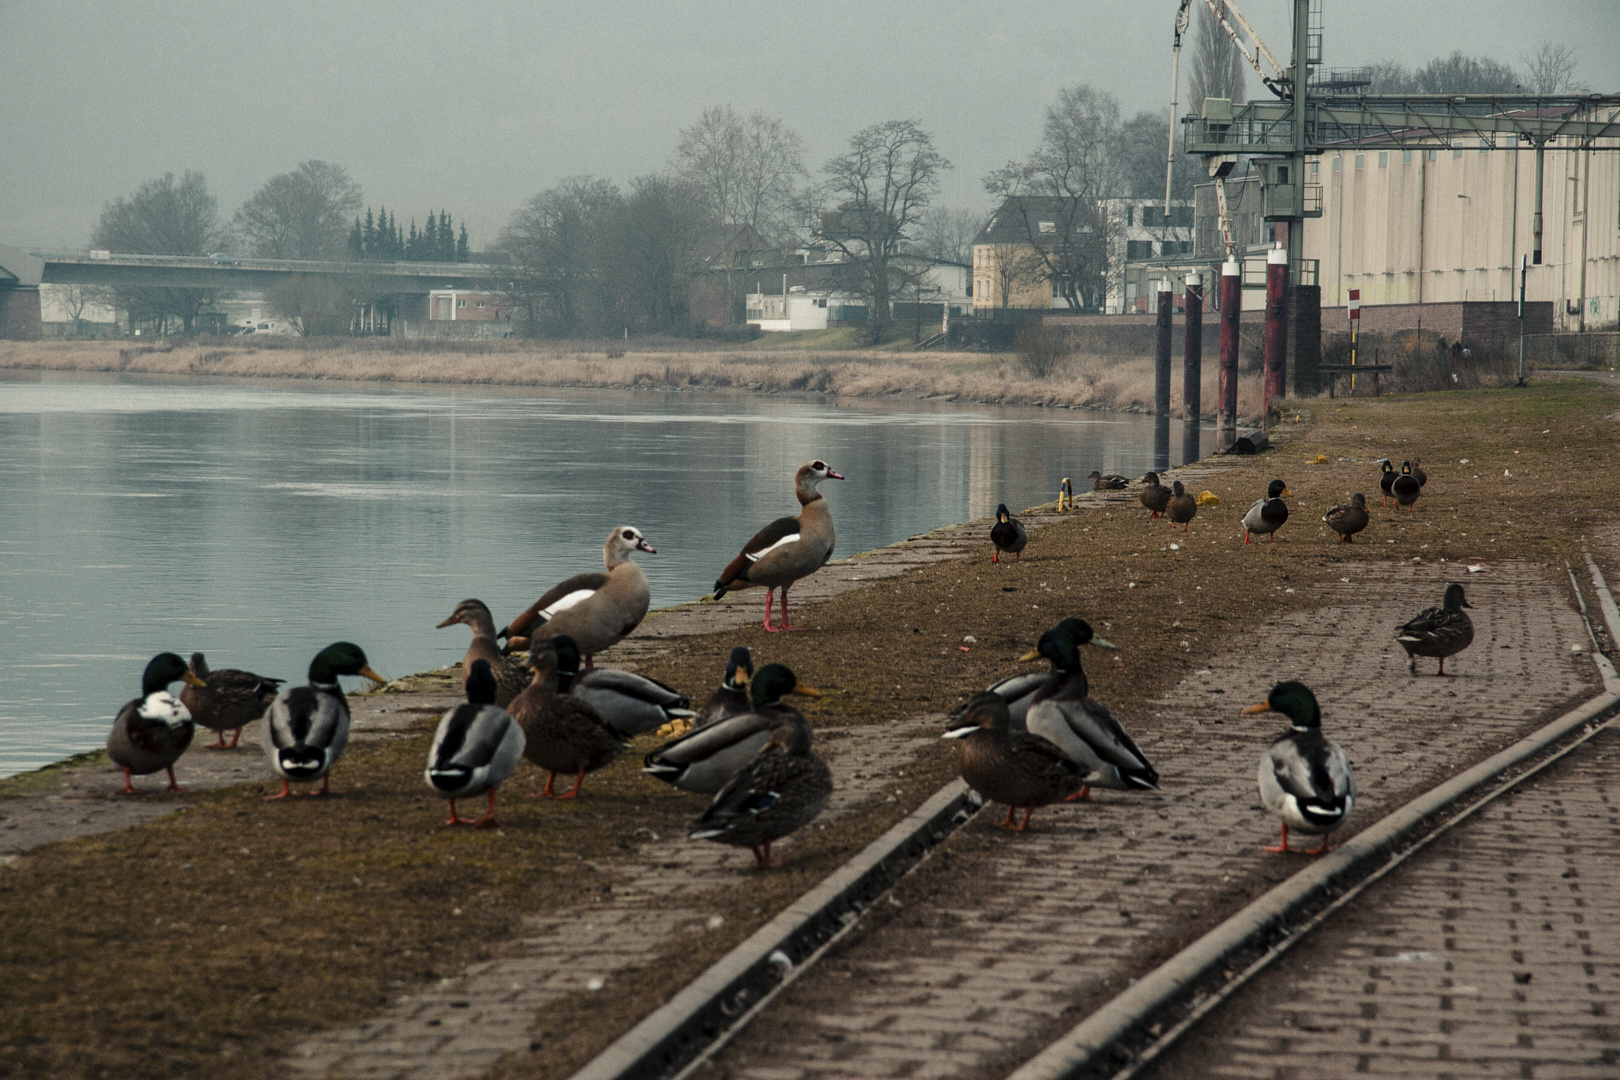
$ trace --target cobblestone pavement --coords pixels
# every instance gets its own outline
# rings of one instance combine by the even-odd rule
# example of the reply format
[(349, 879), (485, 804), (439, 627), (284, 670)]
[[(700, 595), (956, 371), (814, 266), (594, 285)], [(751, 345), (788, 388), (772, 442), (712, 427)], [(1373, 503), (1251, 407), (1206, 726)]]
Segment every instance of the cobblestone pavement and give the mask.
[(1123, 988), (1135, 956), (1185, 927), (1241, 907), (1269, 855), (1259, 849), (1276, 838), (1276, 826), (1257, 801), (1255, 762), (1280, 727), (1275, 716), (1241, 717), (1238, 709), (1263, 697), (1273, 678), (1301, 677), (1316, 690), (1325, 710), (1324, 728), (1351, 756), (1364, 793), (1346, 830), (1353, 833), (1422, 790), (1532, 730), (1549, 709), (1589, 695), (1597, 686), (1590, 660), (1571, 649), (1590, 647), (1587, 633), (1557, 576), (1543, 568), (1501, 562), (1469, 578), (1477, 632), (1473, 647), (1453, 662), (1458, 679), (1411, 678), (1390, 629), (1415, 597), (1439, 596), (1447, 579), (1445, 567), (1392, 562), (1386, 570), (1323, 590), (1320, 610), (1277, 618), (1168, 691), (1152, 717), (1121, 717), (1162, 773), (1162, 794), (1094, 792), (1092, 801), (1039, 811), (1030, 833), (1015, 837), (991, 828), (987, 814), (944, 847), (956, 873), (982, 882), (982, 896), (951, 910), (921, 899), (800, 980), (704, 1074), (754, 1080), (856, 1077), (995, 1075), (1078, 1021), (1073, 1003)]
[(1279, 1080), (1364, 1075), (1435, 1078), (1507, 1077), (1612, 1080), (1620, 1074), (1620, 863), (1612, 855), (1620, 836), (1620, 734), (1610, 729), (1512, 793), (1497, 799), (1373, 887), (1194, 1029), (1146, 1075), (1161, 1080), (1198, 1076)]

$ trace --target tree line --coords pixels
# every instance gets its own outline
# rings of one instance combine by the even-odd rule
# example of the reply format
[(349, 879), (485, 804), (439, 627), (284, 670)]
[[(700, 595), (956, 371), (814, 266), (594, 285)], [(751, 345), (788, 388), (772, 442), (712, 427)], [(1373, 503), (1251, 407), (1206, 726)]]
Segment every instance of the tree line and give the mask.
[(399, 227), (392, 213), (381, 207), (375, 215), (368, 205), (363, 223), (356, 215), (346, 246), (347, 257), (352, 260), (431, 262), (469, 262), (471, 258), (470, 242), (465, 223), (461, 224), (459, 236), (455, 232), (453, 220), (447, 210), (427, 214), (424, 228), (419, 232), (414, 218), (410, 221), (408, 234)]

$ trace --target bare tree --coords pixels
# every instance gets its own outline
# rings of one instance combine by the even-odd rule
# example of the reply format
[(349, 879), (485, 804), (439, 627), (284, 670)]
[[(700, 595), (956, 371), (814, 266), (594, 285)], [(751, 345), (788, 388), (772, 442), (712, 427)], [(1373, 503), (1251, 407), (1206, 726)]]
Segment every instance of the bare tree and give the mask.
[(252, 255), (265, 258), (296, 259), (341, 259), (346, 251), (350, 218), (357, 213), (362, 203), (362, 192), (341, 166), (311, 159), (300, 164), (294, 171), (272, 177), (236, 211), (232, 224)]
[(76, 337), (82, 333), (83, 316), (86, 309), (106, 303), (105, 290), (92, 286), (74, 284), (51, 286), (52, 298), (64, 311), (73, 325), (72, 335)]
[(934, 148), (931, 136), (914, 120), (893, 120), (870, 126), (852, 136), (847, 153), (829, 161), (824, 168), (829, 193), (841, 200), (836, 208), (818, 213), (817, 235), (857, 265), (867, 306), (871, 339), (880, 341), (892, 322), (890, 299), (896, 288), (904, 285), (904, 261), (896, 261), (901, 242), (915, 229), (937, 191), (940, 176), (952, 164)]
[(1004, 313), (1009, 307), (1014, 294), (1020, 289), (1043, 281), (1044, 260), (1029, 247), (1022, 244), (1001, 243), (990, 246), (990, 267), (992, 284), (998, 301), (998, 305)]
[[(1169, 143), (1168, 121), (1161, 113), (1141, 112), (1121, 125), (1119, 132), (1118, 156), (1119, 188), (1112, 194), (1122, 194), (1137, 198), (1163, 198), (1165, 184), (1166, 148)], [(1192, 200), (1195, 183), (1204, 178), (1205, 169), (1202, 161), (1195, 156), (1179, 154), (1173, 180), (1172, 198), (1179, 200)]]
[(982, 229), (987, 215), (981, 212), (964, 208), (939, 206), (929, 208), (921, 217), (912, 250), (929, 258), (971, 266), (973, 240)]
[[(114, 200), (105, 206), (92, 237), (92, 246), (121, 253), (169, 255), (206, 255), (219, 245), (222, 237), (216, 200), (207, 190), (204, 176), (188, 171), (177, 181), (171, 172), (141, 185), (132, 196)], [(197, 315), (216, 301), (216, 289), (161, 287), (128, 287), (118, 289), (118, 300), (137, 319), (151, 319), (165, 324), (170, 316), (180, 319), (186, 333), (191, 334)]]
[(1581, 91), (1585, 86), (1575, 77), (1576, 57), (1572, 46), (1550, 43), (1543, 44), (1535, 53), (1523, 57), (1529, 89), (1538, 95), (1555, 95)]
[(354, 298), (337, 279), (325, 274), (289, 274), (266, 291), (266, 301), (272, 310), (288, 319), (303, 337), (347, 333), (353, 316)]
[(1394, 60), (1386, 60), (1373, 64), (1370, 92), (1386, 94), (1408, 93), (1427, 94), (1476, 94), (1509, 93), (1521, 88), (1520, 80), (1510, 66), (1491, 59), (1470, 57), (1458, 50), (1448, 56), (1436, 58), (1415, 69), (1411, 69)]
[(564, 335), (579, 333), (598, 315), (608, 230), (624, 196), (610, 180), (575, 176), (538, 195), (517, 211), (500, 235), (491, 254), (505, 269), (503, 291), (524, 312), (530, 332), (544, 331)]
[[(1196, 43), (1193, 54), (1190, 90), (1190, 104), (1194, 115), (1201, 114), (1205, 97), (1236, 99), (1243, 98), (1247, 63), (1240, 50), (1207, 4), (1199, 3), (1197, 8)], [(1219, 7), (1226, 13), (1226, 0), (1221, 0)]]
[(657, 333), (687, 334), (691, 328), (689, 307), (692, 281), (701, 268), (700, 243), (716, 224), (697, 186), (677, 178), (655, 175), (636, 178), (612, 220), (607, 279), (611, 307), (625, 326), (633, 325)]

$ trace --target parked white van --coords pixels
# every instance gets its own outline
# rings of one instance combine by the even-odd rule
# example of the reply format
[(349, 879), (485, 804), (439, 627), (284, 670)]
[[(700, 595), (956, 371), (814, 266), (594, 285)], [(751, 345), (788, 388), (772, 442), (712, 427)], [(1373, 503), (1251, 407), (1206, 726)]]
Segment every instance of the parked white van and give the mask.
[(289, 321), (281, 319), (246, 319), (235, 324), (238, 334), (242, 336), (256, 335), (297, 336), (298, 329)]

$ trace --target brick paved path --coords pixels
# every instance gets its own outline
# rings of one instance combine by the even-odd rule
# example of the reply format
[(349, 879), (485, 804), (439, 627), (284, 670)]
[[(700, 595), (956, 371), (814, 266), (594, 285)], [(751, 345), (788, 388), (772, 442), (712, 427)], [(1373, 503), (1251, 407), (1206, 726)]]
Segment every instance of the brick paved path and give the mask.
[(1447, 568), (1395, 563), (1356, 582), (1326, 589), (1319, 611), (1279, 617), (1170, 690), (1153, 717), (1121, 717), (1162, 772), (1162, 794), (1095, 793), (1092, 802), (1039, 811), (1030, 834), (1012, 837), (992, 828), (986, 815), (945, 846), (966, 883), (980, 882), (979, 896), (954, 908), (921, 898), (848, 951), (808, 974), (725, 1053), (711, 1075), (766, 1080), (847, 1077), (997, 1075), (1079, 1020), (1070, 1003), (1122, 988), (1135, 954), (1187, 923), (1240, 907), (1277, 833), (1259, 804), (1254, 772), (1262, 750), (1281, 728), (1275, 716), (1241, 717), (1238, 709), (1262, 698), (1273, 679), (1299, 676), (1315, 688), (1324, 707), (1324, 728), (1351, 756), (1364, 792), (1347, 829), (1361, 829), (1403, 801), (1536, 727), (1545, 710), (1596, 690), (1590, 662), (1570, 649), (1590, 641), (1557, 576), (1541, 568), (1499, 563), (1468, 579), (1476, 624), (1475, 644), (1453, 664), (1459, 679), (1411, 678), (1391, 630), (1417, 597), (1440, 596)]
[(1620, 862), (1614, 855), (1620, 836), (1620, 732), (1600, 735), (1534, 780), (1495, 801), (1374, 886), (1195, 1029), (1147, 1074), (1159, 1080), (1197, 1076), (1272, 1080), (1372, 1076), (1448, 1078), (1503, 1077), (1612, 1080), (1620, 1073)]

